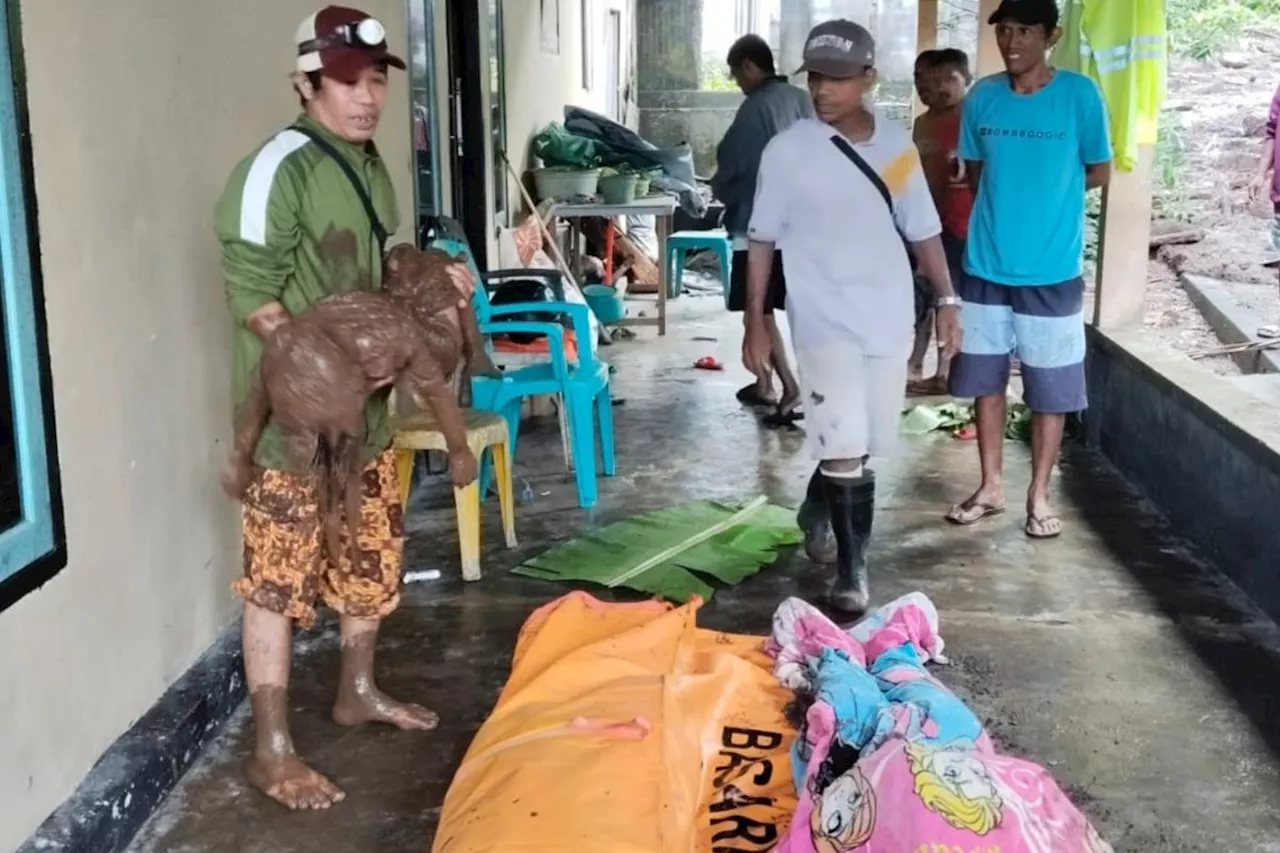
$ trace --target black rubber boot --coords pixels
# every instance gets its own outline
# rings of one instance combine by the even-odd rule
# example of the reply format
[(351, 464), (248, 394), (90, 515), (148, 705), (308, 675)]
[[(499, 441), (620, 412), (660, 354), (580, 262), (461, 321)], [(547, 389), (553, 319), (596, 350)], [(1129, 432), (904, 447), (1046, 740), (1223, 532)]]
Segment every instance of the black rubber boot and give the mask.
[(797, 522), (804, 535), (805, 551), (809, 559), (816, 563), (827, 565), (835, 564), (837, 559), (837, 546), (832, 527), (831, 516), (820, 467), (815, 469), (808, 486), (806, 496), (797, 514)]
[(837, 610), (853, 616), (862, 616), (869, 607), (868, 574), (866, 552), (871, 534), (874, 508), (875, 476), (871, 470), (864, 468), (864, 475), (856, 478), (823, 477), (833, 530), (838, 550), (837, 575), (830, 592), (830, 604)]

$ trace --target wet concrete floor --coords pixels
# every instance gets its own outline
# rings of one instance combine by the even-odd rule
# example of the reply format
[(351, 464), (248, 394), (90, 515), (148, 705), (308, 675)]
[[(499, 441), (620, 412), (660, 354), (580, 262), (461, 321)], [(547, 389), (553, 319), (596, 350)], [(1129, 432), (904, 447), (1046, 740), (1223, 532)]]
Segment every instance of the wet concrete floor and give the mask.
[[(950, 527), (941, 514), (975, 484), (976, 447), (943, 436), (907, 439), (899, 460), (882, 464), (872, 578), (877, 602), (920, 589), (936, 602), (953, 664), (938, 673), (982, 716), (1000, 747), (1047, 765), (1117, 851), (1280, 851), (1280, 632), (1231, 583), (1201, 560), (1103, 463), (1081, 448), (1069, 448), (1057, 486), (1066, 532), (1058, 541), (1034, 542), (1023, 536), (1018, 506), (1028, 478), (1026, 448), (1010, 443), (1006, 460), (1011, 512), (973, 528)], [(644, 329), (639, 339), (603, 351), (616, 365), (618, 476), (602, 483), (601, 501), (593, 511), (580, 511), (563, 467), (554, 420), (524, 429), (515, 467), (536, 495), (518, 514), (519, 550), (501, 550), (496, 502), (486, 506), (484, 580), (464, 586), (458, 578), (451, 498), (439, 482), (418, 489), (409, 519), (408, 569), (440, 568), (444, 579), (409, 586), (402, 609), (385, 624), (378, 669), (384, 689), (439, 709), (444, 722), (434, 734), (412, 734), (378, 728), (339, 730), (327, 718), (337, 676), (337, 625), (331, 618), (298, 639), (292, 705), (296, 739), (303, 755), (347, 790), (348, 800), (326, 813), (290, 815), (247, 788), (240, 773), (252, 734), (244, 707), (135, 841), (133, 853), (425, 853), (453, 771), (506, 678), (516, 633), (531, 609), (563, 593), (567, 587), (507, 575), (520, 560), (585, 529), (638, 512), (700, 498), (750, 498), (762, 492), (788, 504), (798, 502), (810, 469), (800, 434), (763, 430), (732, 396), (745, 379), (738, 362), (740, 325), (713, 299), (684, 299), (664, 340)], [(785, 554), (777, 564), (735, 588), (719, 591), (703, 612), (704, 625), (765, 634), (775, 605), (789, 594), (818, 598), (826, 579), (800, 555)], [(723, 374), (692, 370), (693, 360), (713, 353), (729, 366)]]

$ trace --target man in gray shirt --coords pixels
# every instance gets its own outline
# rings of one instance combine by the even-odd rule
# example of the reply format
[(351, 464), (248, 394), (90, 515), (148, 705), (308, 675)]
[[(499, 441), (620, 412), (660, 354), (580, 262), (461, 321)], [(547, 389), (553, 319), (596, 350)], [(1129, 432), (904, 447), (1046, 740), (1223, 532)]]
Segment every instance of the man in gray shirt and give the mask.
[[(732, 45), (727, 60), (732, 76), (746, 96), (717, 149), (717, 170), (710, 183), (716, 196), (725, 206), (723, 224), (733, 242), (734, 255), (729, 298), (729, 311), (744, 312), (746, 303), (747, 231), (751, 216), (761, 155), (769, 140), (796, 121), (814, 115), (809, 95), (776, 73), (772, 49), (757, 35), (744, 35)], [(789, 425), (799, 418), (800, 388), (787, 360), (786, 349), (772, 312), (785, 310), (785, 283), (781, 253), (775, 252), (764, 317), (772, 342), (770, 362), (754, 383), (739, 390), (738, 399), (746, 405), (777, 407), (765, 422), (771, 426)], [(771, 376), (775, 371), (783, 387), (780, 399), (773, 400)]]

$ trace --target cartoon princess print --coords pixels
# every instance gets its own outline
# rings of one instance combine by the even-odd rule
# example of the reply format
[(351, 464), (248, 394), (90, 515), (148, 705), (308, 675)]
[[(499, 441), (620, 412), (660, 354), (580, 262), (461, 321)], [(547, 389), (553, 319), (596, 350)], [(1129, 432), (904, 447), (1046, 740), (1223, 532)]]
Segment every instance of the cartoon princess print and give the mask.
[(914, 790), (926, 807), (938, 814), (953, 827), (985, 835), (1001, 824), (1004, 805), (989, 770), (977, 753), (969, 751), (938, 750), (923, 742), (907, 742), (905, 749), (914, 781)]
[[(876, 821), (876, 802), (872, 785), (859, 767), (848, 760), (857, 754), (839, 743), (809, 784), (814, 803), (810, 818), (811, 835), (816, 853), (846, 853), (865, 843), (871, 837)], [(835, 768), (843, 765), (848, 768), (842, 773), (834, 775)]]

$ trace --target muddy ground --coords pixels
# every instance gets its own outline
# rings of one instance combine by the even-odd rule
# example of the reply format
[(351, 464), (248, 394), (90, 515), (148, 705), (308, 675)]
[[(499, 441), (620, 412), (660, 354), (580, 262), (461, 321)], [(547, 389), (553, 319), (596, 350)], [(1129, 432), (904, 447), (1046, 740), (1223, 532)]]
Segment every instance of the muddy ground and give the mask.
[[(1190, 224), (1204, 232), (1201, 242), (1160, 248), (1149, 265), (1146, 325), (1173, 349), (1186, 353), (1217, 346), (1218, 339), (1177, 282), (1178, 272), (1196, 273), (1227, 281), (1238, 303), (1252, 312), (1260, 324), (1280, 322), (1280, 292), (1276, 269), (1263, 267), (1273, 212), (1268, 198), (1250, 205), (1247, 188), (1257, 169), (1271, 99), (1280, 83), (1280, 30), (1260, 29), (1249, 31), (1236, 47), (1206, 63), (1177, 57), (1170, 62), (1169, 97), (1163, 123), (1172, 143), (1163, 146), (1156, 167), (1157, 216)], [(1204, 362), (1223, 374), (1238, 373), (1233, 363), (1224, 358)]]

